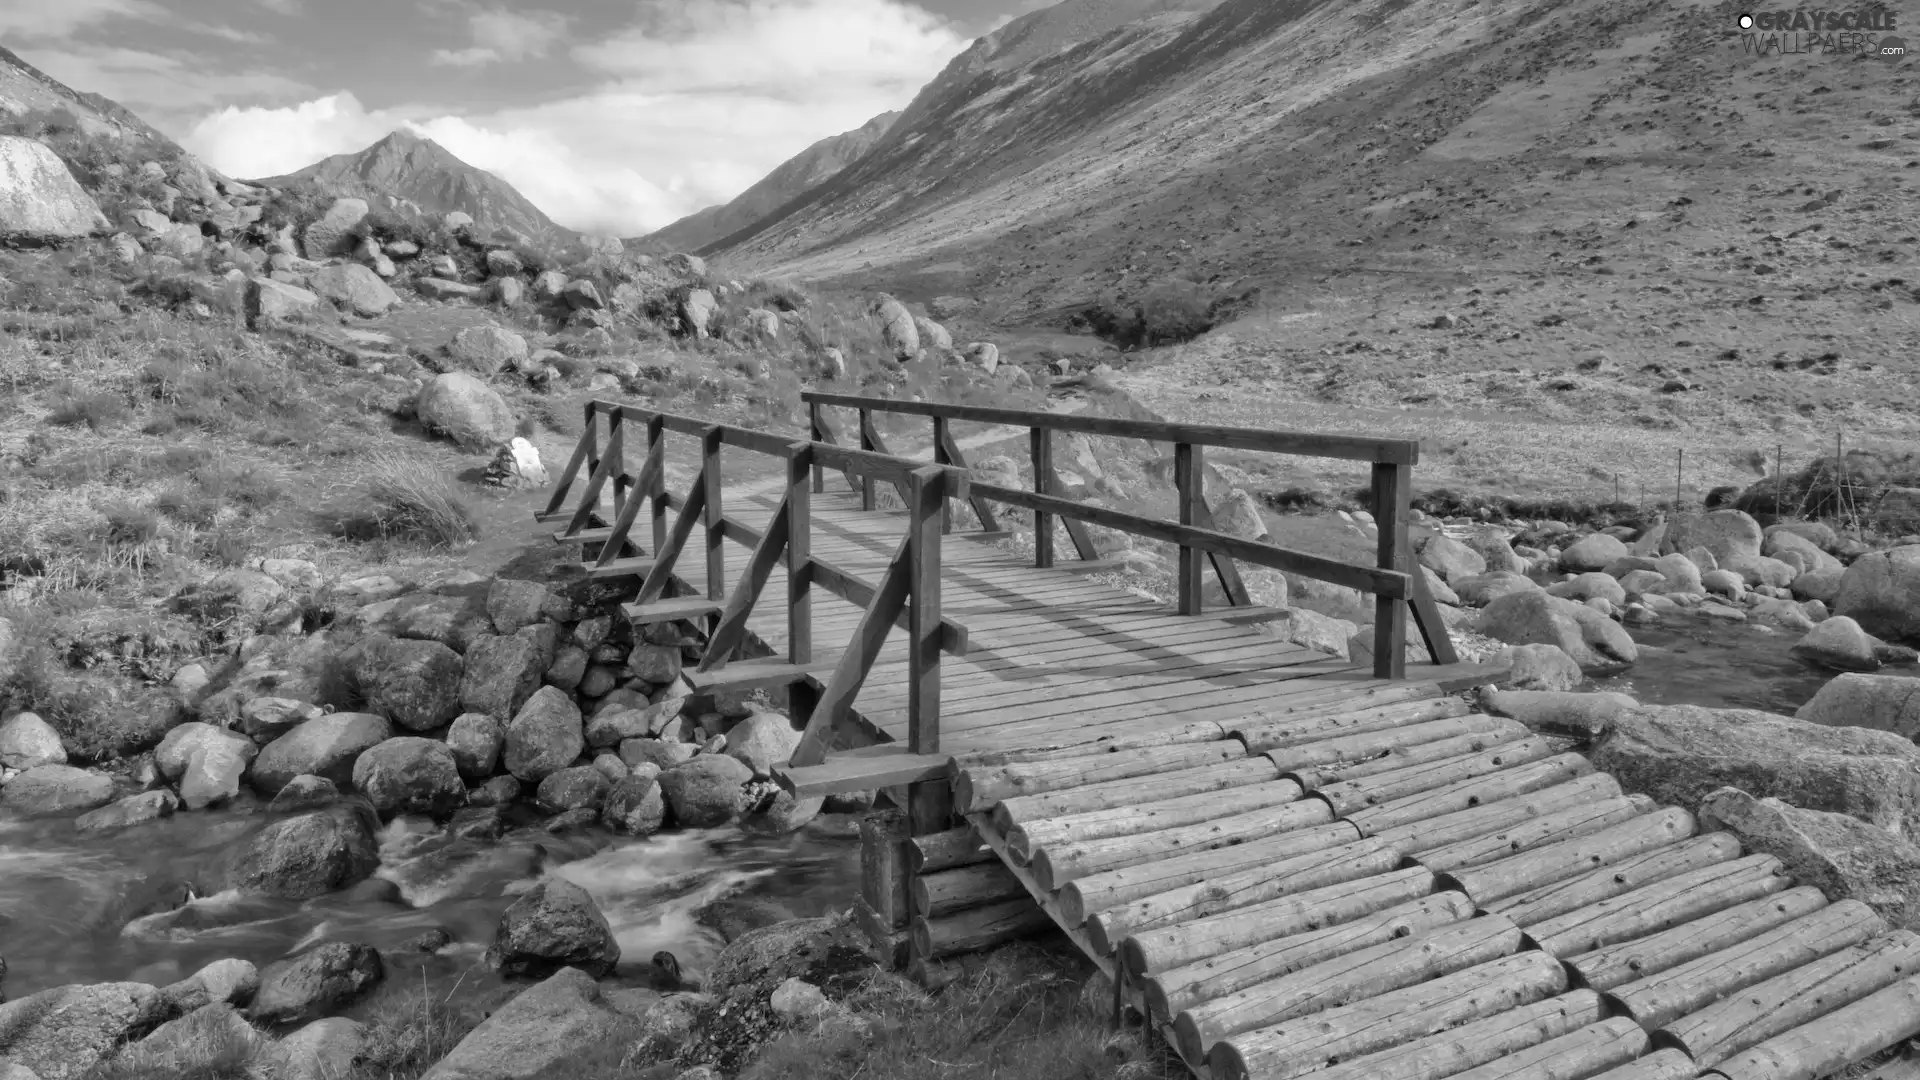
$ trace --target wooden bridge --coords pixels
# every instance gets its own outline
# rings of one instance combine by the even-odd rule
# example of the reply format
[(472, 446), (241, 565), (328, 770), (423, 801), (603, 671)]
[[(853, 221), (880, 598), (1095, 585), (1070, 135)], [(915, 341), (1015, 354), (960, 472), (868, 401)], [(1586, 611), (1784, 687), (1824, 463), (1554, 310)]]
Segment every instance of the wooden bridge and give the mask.
[[(638, 581), (624, 611), (634, 625), (678, 621), (705, 630), (705, 656), (687, 675), (698, 692), (781, 690), (806, 733), (780, 783), (800, 796), (885, 788), (901, 812), (869, 821), (859, 911), (879, 949), (916, 964), (1054, 925), (1114, 980), (1115, 1002), (1146, 1018), (1197, 1076), (1219, 1080), (1429, 1080), (1818, 1079), (1920, 1033), (1920, 937), (1788, 877), (1779, 860), (1621, 787), (1566, 744), (1472, 710), (1461, 692), (1502, 673), (1458, 662), (1409, 552), (1408, 503), (1416, 444), (811, 394), (811, 438), (799, 439), (605, 402), (588, 404), (586, 431), (544, 514), (560, 542), (582, 545), (587, 574)], [(1372, 465), (1377, 564), (1360, 567), (1231, 536), (1211, 528), (1200, 457), (1205, 446), (1359, 459)], [(1261, 626), (1284, 613), (1250, 605), (1235, 563), (1275, 568), (1355, 587), (1376, 597), (1371, 668), (1360, 668), (1277, 638)], [(1064, 498), (1051, 460), (1053, 431), (1171, 443), (1180, 521), (1166, 522)], [(1178, 546), (1177, 604), (1171, 608), (1096, 581), (1101, 562), (1090, 525)], [(987, 484), (973, 477), (950, 427), (958, 421), (1028, 428), (1033, 488)], [(775, 491), (728, 495), (721, 478), (725, 447), (782, 462)], [(891, 454), (874, 417), (890, 411), (931, 419), (931, 462)], [(667, 449), (678, 442), (698, 454), (699, 469), (682, 494), (667, 490)], [(1033, 529), (1033, 556), (1015, 557), (1000, 522), (1017, 514)], [(1435, 664), (1405, 664), (1409, 615)], [(1202, 573), (1211, 570), (1228, 605), (1205, 611)], [(858, 446), (840, 437), (832, 418), (853, 409)], [(629, 425), (645, 443), (637, 471), (625, 462)], [(727, 541), (749, 551), (736, 578), (726, 574)], [(1056, 523), (1079, 559), (1055, 560)], [(900, 509), (881, 510), (880, 485), (898, 490)], [(845, 475), (846, 490), (827, 491), (825, 473)], [(704, 557), (681, 558), (697, 531)], [(746, 658), (754, 638), (774, 656)]]

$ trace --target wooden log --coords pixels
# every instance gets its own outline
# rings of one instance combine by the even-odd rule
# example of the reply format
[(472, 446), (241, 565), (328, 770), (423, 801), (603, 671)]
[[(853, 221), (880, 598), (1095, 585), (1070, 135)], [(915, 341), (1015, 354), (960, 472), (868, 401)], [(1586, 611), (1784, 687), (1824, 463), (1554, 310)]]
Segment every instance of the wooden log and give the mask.
[(1174, 1019), (1175, 1046), (1188, 1061), (1203, 1061), (1210, 1046), (1230, 1036), (1373, 997), (1517, 953), (1521, 947), (1520, 927), (1498, 916), (1471, 919), (1403, 939), (1381, 943), (1196, 1004), (1178, 1013)]
[[(1284, 773), (1308, 791), (1321, 791), (1349, 781), (1409, 770), (1416, 766), (1491, 751), (1498, 747), (1528, 739), (1528, 730), (1516, 723), (1520, 731), (1506, 730), (1481, 732), (1396, 747), (1365, 759), (1333, 762), (1319, 765), (1291, 768)], [(1395, 733), (1390, 731), (1369, 733), (1361, 738), (1385, 737)], [(1308, 744), (1304, 749), (1313, 749), (1322, 744)]]
[(1210, 1047), (1207, 1059), (1215, 1080), (1287, 1080), (1439, 1030), (1471, 1022), (1549, 998), (1566, 990), (1565, 969), (1540, 952), (1524, 952), (1410, 987), (1278, 1025), (1233, 1036)]
[(1648, 1034), (1629, 1018), (1613, 1017), (1491, 1061), (1456, 1075), (1452, 1080), (1564, 1080), (1589, 1076), (1632, 1061), (1649, 1047)]
[(1461, 736), (1492, 736), (1503, 742), (1525, 737), (1529, 730), (1515, 721), (1477, 713), (1465, 714), (1263, 751), (1283, 773), (1323, 766), (1374, 761), (1403, 748), (1453, 740)]
[(1498, 801), (1488, 802), (1433, 818), (1414, 821), (1373, 833), (1411, 856), (1494, 832), (1574, 806), (1621, 796), (1619, 785), (1609, 774), (1590, 773), (1576, 779)]
[(1008, 798), (1178, 770), (1247, 756), (1244, 745), (1230, 738), (1209, 743), (1180, 744), (1119, 751), (1048, 761), (959, 769), (953, 780), (956, 809), (963, 814), (990, 810), (995, 803)]
[(945, 916), (914, 918), (912, 928), (914, 956), (931, 960), (957, 954), (978, 951), (1054, 928), (1052, 920), (1029, 896), (996, 904), (959, 911)]
[(1393, 848), (1372, 840), (1361, 840), (1216, 876), (1196, 883), (1130, 900), (1087, 917), (1090, 940), (1104, 953), (1111, 953), (1123, 935), (1206, 916), (1339, 882), (1383, 873), (1397, 868), (1401, 858)]
[(1138, 897), (1143, 897), (1235, 871), (1330, 848), (1358, 839), (1357, 832), (1346, 822), (1333, 823), (1221, 849), (1171, 857), (1154, 862), (1093, 875), (1069, 883), (1056, 894), (1059, 911), (1069, 927), (1080, 926), (1092, 912), (1114, 907)]
[(1552, 755), (1552, 745), (1543, 737), (1534, 736), (1512, 743), (1436, 761), (1425, 762), (1375, 775), (1332, 783), (1315, 791), (1316, 795), (1329, 803), (1338, 815), (1347, 816), (1360, 809), (1379, 806), (1420, 793), (1448, 787), (1545, 759)]
[(1092, 736), (1092, 728), (1073, 729), (1050, 737), (1053, 741), (1035, 740), (1041, 744), (1012, 749), (967, 751), (954, 755), (955, 768), (980, 768), (1076, 758), (1095, 754), (1162, 746), (1219, 741), (1228, 735), (1219, 723), (1209, 721), (1200, 721), (1123, 735)]
[(939, 916), (1029, 895), (1024, 886), (1007, 867), (996, 860), (964, 866), (913, 877), (909, 884), (915, 913), (930, 916)]
[(889, 970), (899, 970), (908, 963), (911, 941), (911, 927), (894, 927), (889, 924), (889, 920), (870, 907), (864, 898), (856, 897), (852, 906), (854, 920), (867, 940), (869, 951), (880, 965)]
[(1576, 990), (1435, 1033), (1404, 1044), (1348, 1060), (1316, 1074), (1316, 1080), (1428, 1080), (1445, 1077), (1509, 1055), (1596, 1023), (1604, 1018), (1604, 1006), (1598, 994), (1588, 990)]
[(1753, 855), (1676, 876), (1526, 927), (1530, 942), (1564, 960), (1568, 958), (1663, 931), (1723, 910), (1782, 892), (1792, 885), (1777, 857)]
[(1920, 1033), (1920, 977), (1909, 977), (1819, 1019), (1776, 1036), (1719, 1063), (1709, 1075), (1731, 1080), (1816, 1080)]
[[(1157, 975), (1135, 976), (1151, 1016), (1164, 1021), (1201, 1004), (1337, 958), (1473, 918), (1473, 909), (1462, 893), (1444, 893), (1408, 901), (1352, 919), (1219, 953)], [(1315, 890), (1286, 900), (1300, 901), (1326, 890)], [(1123, 954), (1139, 938), (1131, 936), (1122, 945)]]
[(1539, 847), (1488, 863), (1440, 875), (1441, 887), (1457, 887), (1481, 906), (1561, 881), (1691, 837), (1697, 826), (1694, 816), (1683, 808), (1669, 807), (1583, 836)]
[(1685, 1053), (1672, 1049), (1656, 1050), (1656, 1051), (1627, 1064), (1611, 1069), (1591, 1078), (1591, 1080), (1694, 1080), (1700, 1070)]
[(1036, 851), (1058, 845), (1153, 833), (1158, 831), (1197, 824), (1298, 801), (1304, 792), (1296, 782), (1280, 780), (1084, 813), (1026, 822), (1005, 831), (1008, 848), (1019, 858), (1031, 861)]
[(1624, 796), (1578, 805), (1539, 817), (1506, 829), (1428, 851), (1417, 857), (1419, 863), (1439, 873), (1463, 870), (1564, 840), (1589, 835), (1638, 816), (1653, 808), (1652, 800), (1644, 796)]
[(1432, 819), (1487, 803), (1503, 800), (1567, 782), (1592, 773), (1593, 766), (1580, 754), (1568, 753), (1423, 792), (1383, 804), (1356, 810), (1347, 817), (1368, 836), (1394, 827)]
[(1463, 700), (1454, 696), (1391, 703), (1359, 710), (1307, 712), (1297, 715), (1275, 714), (1254, 714), (1224, 725), (1229, 734), (1245, 743), (1251, 752), (1259, 753), (1275, 749), (1469, 714), (1471, 710)]
[(1762, 1042), (1860, 1000), (1901, 979), (1920, 972), (1920, 936), (1906, 930), (1896, 930), (1765, 981), (1672, 1022), (1655, 1033), (1656, 1042), (1686, 1051), (1701, 1066), (1710, 1066)]
[[(1819, 889), (1807, 886), (1777, 892), (1727, 907), (1646, 935), (1615, 942), (1565, 958), (1578, 984), (1606, 991), (1700, 958), (1824, 908), (1828, 902)], [(1709, 881), (1694, 887), (1702, 894), (1716, 887)], [(1614, 899), (1626, 901), (1633, 893)]]
[(907, 870), (915, 875), (934, 873), (944, 870), (991, 861), (994, 857), (970, 825), (908, 839), (906, 849)]
[(1047, 846), (1036, 852), (1031, 863), (1036, 882), (1047, 891), (1058, 890), (1069, 881), (1106, 871), (1137, 865), (1171, 854), (1212, 850), (1332, 822), (1333, 814), (1326, 804), (1317, 800), (1304, 800), (1155, 832)]
[(1849, 898), (1707, 955), (1625, 984), (1608, 993), (1608, 1002), (1652, 1032), (1718, 999), (1883, 933), (1886, 923), (1864, 903)]
[(860, 823), (861, 855), (861, 897), (875, 918), (890, 930), (905, 930), (911, 918), (904, 851), (909, 829), (906, 815), (897, 811), (880, 811), (867, 814)]
[[(1368, 878), (1341, 882), (1226, 913), (1132, 935), (1125, 940), (1118, 951), (1126, 971), (1137, 979), (1161, 973), (1176, 983), (1185, 978), (1203, 979), (1232, 966), (1224, 958), (1251, 947), (1274, 944), (1274, 952), (1283, 952), (1294, 936), (1330, 929), (1364, 919), (1375, 927), (1371, 931), (1355, 929), (1357, 934), (1392, 932), (1404, 905), (1432, 901), (1449, 911), (1461, 910), (1460, 919), (1472, 915), (1472, 907), (1461, 893), (1432, 894), (1433, 875), (1421, 868), (1411, 867)], [(1222, 965), (1210, 963), (1220, 957)]]
[(1506, 915), (1524, 928), (1545, 920), (1669, 877), (1739, 857), (1740, 843), (1728, 833), (1714, 833), (1645, 853), (1580, 876), (1548, 885), (1492, 903), (1486, 909)]
[(1265, 756), (1248, 758), (1151, 775), (1002, 800), (993, 810), (993, 820), (1004, 836), (1026, 823), (1112, 809), (1173, 798), (1227, 790), (1278, 780), (1280, 773)]

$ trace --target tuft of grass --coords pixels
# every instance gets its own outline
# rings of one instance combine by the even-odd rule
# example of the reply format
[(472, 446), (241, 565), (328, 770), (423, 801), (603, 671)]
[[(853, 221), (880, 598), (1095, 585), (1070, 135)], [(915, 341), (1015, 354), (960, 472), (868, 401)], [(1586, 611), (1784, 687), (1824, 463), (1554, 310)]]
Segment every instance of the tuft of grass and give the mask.
[(123, 397), (116, 393), (101, 391), (81, 394), (70, 390), (56, 397), (48, 419), (53, 425), (67, 427), (84, 425), (94, 432), (101, 432), (119, 426), (129, 418), (131, 411)]
[(428, 463), (399, 452), (385, 451), (371, 455), (362, 471), (366, 496), (372, 505), (368, 516), (375, 530), (383, 538), (419, 544), (430, 549), (456, 549), (478, 539), (478, 525), (472, 509), (456, 488)]
[(158, 1047), (135, 1042), (109, 1060), (83, 1074), (82, 1080), (256, 1080), (277, 1074), (269, 1038), (220, 1020), (212, 1013), (202, 1013), (181, 1021), (181, 1028)]

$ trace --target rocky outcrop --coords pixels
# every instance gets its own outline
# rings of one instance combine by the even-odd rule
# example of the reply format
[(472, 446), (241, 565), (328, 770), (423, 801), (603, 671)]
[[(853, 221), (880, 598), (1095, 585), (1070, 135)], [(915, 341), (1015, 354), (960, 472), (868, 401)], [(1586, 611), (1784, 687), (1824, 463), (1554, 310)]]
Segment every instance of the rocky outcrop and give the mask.
[(77, 239), (111, 227), (104, 214), (52, 150), (35, 139), (9, 135), (0, 137), (0, 241), (15, 243), (50, 243)]
[(30, 1070), (41, 1080), (79, 1080), (125, 1042), (151, 1030), (163, 1019), (161, 994), (151, 985), (128, 982), (58, 987), (0, 1004), (0, 1052), (6, 1061)]
[(1846, 814), (1804, 809), (1775, 798), (1758, 798), (1742, 790), (1728, 786), (1708, 793), (1700, 802), (1699, 817), (1702, 831), (1724, 830), (1738, 837), (1745, 852), (1777, 856), (1795, 884), (1818, 887), (1831, 902), (1853, 898), (1867, 904), (1894, 926), (1909, 926), (1920, 911), (1920, 848), (1905, 839)]
[(1851, 673), (1841, 675), (1824, 684), (1814, 697), (1800, 707), (1795, 714), (1797, 719), (1827, 726), (1850, 726), (1890, 732), (1912, 740), (1920, 734), (1920, 678)]

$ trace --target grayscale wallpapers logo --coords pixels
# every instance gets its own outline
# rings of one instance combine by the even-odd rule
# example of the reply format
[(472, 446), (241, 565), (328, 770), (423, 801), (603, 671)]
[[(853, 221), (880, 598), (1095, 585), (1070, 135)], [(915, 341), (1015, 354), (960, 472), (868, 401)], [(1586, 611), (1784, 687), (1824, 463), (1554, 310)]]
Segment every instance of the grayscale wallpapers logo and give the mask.
[(1870, 55), (1896, 63), (1908, 54), (1904, 39), (1896, 35), (1896, 14), (1881, 8), (1860, 10), (1797, 9), (1739, 14), (1737, 20), (1743, 51), (1756, 56), (1808, 54), (1833, 55)]

